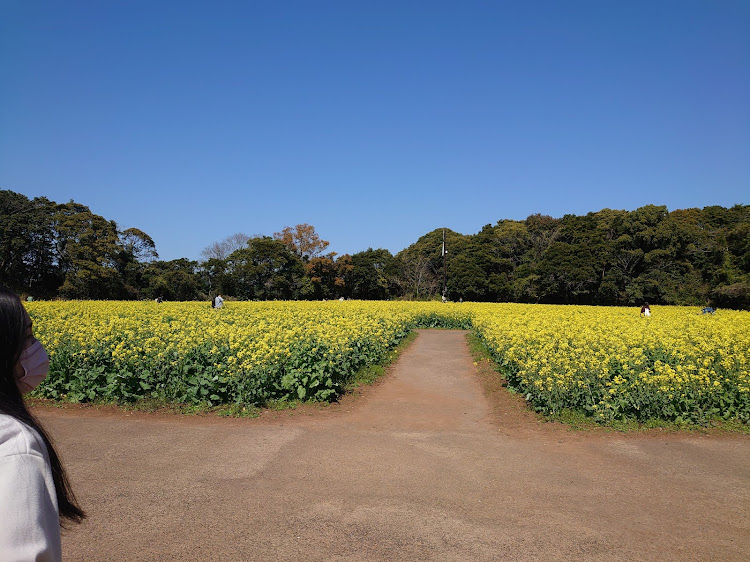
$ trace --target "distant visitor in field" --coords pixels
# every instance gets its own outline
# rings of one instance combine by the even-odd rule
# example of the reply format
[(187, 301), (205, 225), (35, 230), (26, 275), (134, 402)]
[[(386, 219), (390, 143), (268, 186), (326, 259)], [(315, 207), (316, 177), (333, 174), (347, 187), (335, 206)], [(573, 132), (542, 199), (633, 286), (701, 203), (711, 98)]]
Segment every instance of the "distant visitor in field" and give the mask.
[(43, 346), (33, 335), (32, 321), (17, 295), (0, 285), (0, 560), (62, 560), (60, 527), (62, 519), (79, 522), (85, 517), (69, 485), (65, 471), (49, 438), (41, 425), (27, 409), (22, 394), (31, 391), (46, 377), (50, 360)]
[(214, 299), (213, 303), (213, 307), (218, 309), (222, 307), (223, 305), (224, 299), (220, 296), (222, 295), (217, 295)]
[(650, 317), (651, 315), (650, 307), (648, 303), (646, 302), (642, 307), (640, 311), (641, 316)]
[(709, 306), (702, 309), (701, 312), (703, 314), (713, 314), (715, 313), (715, 309)]

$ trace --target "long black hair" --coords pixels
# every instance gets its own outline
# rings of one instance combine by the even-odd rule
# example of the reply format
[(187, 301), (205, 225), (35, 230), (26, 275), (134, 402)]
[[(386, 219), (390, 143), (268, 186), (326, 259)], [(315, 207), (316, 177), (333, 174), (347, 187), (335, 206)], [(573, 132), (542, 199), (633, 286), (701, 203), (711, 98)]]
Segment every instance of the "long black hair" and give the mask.
[(78, 504), (62, 464), (49, 437), (40, 423), (27, 408), (14, 376), (14, 367), (18, 363), (26, 338), (26, 320), (23, 305), (15, 293), (0, 285), (0, 414), (8, 415), (34, 429), (44, 442), (48, 453), (57, 499), (61, 523), (65, 519), (79, 524), (86, 515)]

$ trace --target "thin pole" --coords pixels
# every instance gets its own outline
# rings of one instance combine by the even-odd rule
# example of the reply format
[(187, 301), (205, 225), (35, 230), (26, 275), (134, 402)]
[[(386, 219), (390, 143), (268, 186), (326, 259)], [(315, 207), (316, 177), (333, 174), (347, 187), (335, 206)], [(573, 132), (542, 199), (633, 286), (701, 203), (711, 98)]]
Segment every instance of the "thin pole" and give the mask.
[(442, 252), (443, 256), (443, 289), (442, 293), (443, 297), (446, 297), (447, 291), (447, 257), (446, 244), (445, 229), (443, 229), (443, 248)]

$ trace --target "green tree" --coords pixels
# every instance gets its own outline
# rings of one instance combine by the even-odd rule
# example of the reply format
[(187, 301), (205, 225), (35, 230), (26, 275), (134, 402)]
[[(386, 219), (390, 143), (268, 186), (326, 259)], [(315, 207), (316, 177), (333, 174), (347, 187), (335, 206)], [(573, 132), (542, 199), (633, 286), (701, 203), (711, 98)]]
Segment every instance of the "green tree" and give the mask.
[(566, 242), (556, 241), (550, 245), (536, 270), (539, 277), (540, 297), (543, 302), (568, 304), (589, 302), (590, 296), (597, 279), (597, 272), (594, 266), (595, 260), (592, 252), (579, 245), (570, 244)]
[(394, 271), (401, 295), (417, 299), (433, 298), (441, 294), (443, 278), (443, 233), (445, 229), (447, 258), (449, 263), (454, 255), (460, 252), (466, 240), (465, 236), (448, 229), (438, 228), (421, 237), (418, 241), (396, 255)]
[(301, 279), (304, 274), (302, 262), (283, 242), (267, 237), (260, 237), (249, 240), (247, 248), (236, 250), (227, 259), (227, 270), (235, 291), (234, 295), (240, 298), (264, 300), (297, 298), (301, 285)]
[(27, 293), (43, 297), (54, 296), (60, 283), (59, 271), (54, 262), (53, 248), (54, 234), (51, 218), (55, 205), (44, 197), (29, 200), (26, 196), (7, 190), (0, 190), (0, 277), (7, 286), (19, 293)]
[(344, 277), (347, 296), (357, 299), (374, 300), (386, 299), (390, 296), (389, 292), (391, 287), (389, 276), (394, 260), (393, 255), (386, 249), (368, 249), (351, 256), (350, 261), (351, 268), (348, 272), (344, 272)]
[[(510, 301), (522, 299), (522, 292), (517, 289), (519, 267), (530, 260), (531, 239), (525, 221), (501, 220), (495, 225), (485, 225), (475, 237), (476, 243), (482, 247), (486, 256), (484, 263), (484, 273), (487, 279), (487, 288), (486, 299), (494, 301)], [(519, 270), (522, 272), (530, 268), (526, 267)]]
[(87, 207), (72, 201), (57, 206), (53, 218), (53, 227), (55, 231), (55, 246), (57, 263), (64, 278), (63, 284), (59, 289), (60, 295), (66, 298), (111, 298), (122, 293), (122, 280), (117, 267), (117, 258), (120, 252), (117, 224), (93, 213)]
[(158, 297), (172, 301), (186, 301), (197, 300), (201, 298), (200, 285), (200, 280), (197, 274), (198, 265), (196, 261), (181, 258), (169, 261), (152, 261), (145, 266), (143, 273), (143, 280), (144, 286), (141, 293), (147, 298), (154, 299)]
[(119, 273), (123, 282), (123, 297), (139, 298), (143, 284), (143, 275), (146, 265), (158, 258), (155, 243), (149, 235), (137, 228), (129, 228), (119, 233), (119, 243), (120, 249), (116, 260)]
[(211, 298), (217, 294), (232, 295), (236, 293), (228, 263), (226, 259), (211, 258), (201, 263), (198, 269), (199, 275), (201, 282), (201, 290)]

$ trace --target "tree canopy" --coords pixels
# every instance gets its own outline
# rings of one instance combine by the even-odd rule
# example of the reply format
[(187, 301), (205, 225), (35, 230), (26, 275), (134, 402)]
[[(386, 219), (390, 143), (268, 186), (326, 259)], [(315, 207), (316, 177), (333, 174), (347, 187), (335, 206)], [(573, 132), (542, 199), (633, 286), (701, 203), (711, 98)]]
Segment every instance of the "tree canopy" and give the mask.
[(117, 224), (91, 212), (85, 205), (72, 201), (60, 205), (43, 197), (32, 198), (7, 190), (0, 190), (0, 281), (20, 294), (43, 298), (117, 299), (162, 298), (169, 300), (207, 299), (218, 293), (237, 299), (324, 299), (335, 298), (380, 299), (403, 298), (426, 299), (439, 297), (443, 281), (443, 230), (447, 241), (447, 297), (452, 300), (629, 305), (644, 302), (750, 308), (750, 205), (716, 206), (669, 211), (665, 206), (647, 205), (632, 211), (604, 209), (581, 216), (568, 214), (559, 219), (537, 213), (522, 220), (502, 219), (469, 236), (441, 228), (430, 231), (396, 255), (382, 247), (340, 256), (325, 252), (329, 245), (309, 223), (285, 227), (271, 237), (236, 233), (203, 249), (203, 262), (184, 259), (159, 261), (155, 242), (147, 233), (135, 227), (120, 230)]

